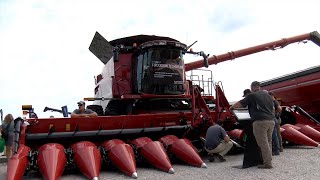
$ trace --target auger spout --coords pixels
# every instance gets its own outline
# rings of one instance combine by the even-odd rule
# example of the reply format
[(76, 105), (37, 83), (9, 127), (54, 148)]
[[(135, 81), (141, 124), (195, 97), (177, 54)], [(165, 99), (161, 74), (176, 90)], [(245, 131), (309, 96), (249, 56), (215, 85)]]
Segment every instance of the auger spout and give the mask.
[[(282, 48), (290, 44), (303, 41), (306, 40), (310, 40), (316, 44), (316, 45), (320, 46), (320, 34), (316, 31), (313, 32), (304, 34), (292, 37), (286, 38), (284, 38), (280, 40), (267, 43), (247, 48), (235, 51), (231, 51), (224, 54), (219, 55), (215, 55), (208, 58), (208, 64), (211, 65), (216, 64), (244, 56), (260, 52), (267, 50), (274, 50), (280, 48)], [(188, 71), (200, 68), (205, 66), (204, 65), (203, 60), (199, 60), (197, 61), (185, 64), (185, 71)]]

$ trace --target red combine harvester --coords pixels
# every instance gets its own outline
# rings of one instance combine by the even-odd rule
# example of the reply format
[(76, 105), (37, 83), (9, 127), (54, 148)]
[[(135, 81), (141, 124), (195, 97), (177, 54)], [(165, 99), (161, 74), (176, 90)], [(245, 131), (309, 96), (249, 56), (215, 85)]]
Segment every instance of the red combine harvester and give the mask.
[[(229, 104), (219, 84), (212, 85), (212, 79), (198, 84), (186, 79), (185, 72), (258, 52), (280, 48), (292, 43), (309, 40), (320, 46), (320, 36), (318, 31), (297, 36), (215, 56), (208, 57), (205, 53), (189, 51), (190, 47), (176, 40), (167, 37), (140, 35), (118, 39), (108, 42), (97, 32), (89, 48), (105, 65), (103, 72), (96, 79), (95, 98), (84, 98), (95, 102), (87, 108), (95, 110), (100, 116), (89, 118), (31, 118), (27, 119), (17, 118), (15, 122), (15, 133), (14, 154), (8, 163), (7, 174), (7, 180), (14, 180), (19, 179), (30, 171), (37, 171), (41, 173), (44, 179), (54, 180), (59, 178), (65, 169), (76, 167), (89, 179), (98, 179), (101, 167), (112, 165), (129, 176), (137, 179), (136, 161), (148, 163), (156, 168), (169, 173), (175, 173), (170, 161), (177, 159), (193, 166), (200, 167), (206, 167), (206, 165), (198, 154), (197, 150), (192, 142), (199, 142), (200, 137), (204, 136), (208, 127), (217, 122), (222, 122), (225, 129), (236, 138), (240, 138), (242, 131), (237, 128), (237, 121), (242, 118), (229, 110)], [(305, 136), (304, 132), (290, 127), (283, 131), (283, 136), (291, 141), (299, 138), (299, 142), (309, 142), (310, 138)], [(203, 57), (203, 60), (185, 64), (183, 57), (186, 53), (197, 54)], [(215, 96), (207, 92), (206, 87), (215, 87)], [(23, 110), (28, 110), (29, 114), (33, 114), (32, 106), (23, 106)], [(307, 145), (318, 146), (318, 143), (310, 143)], [(296, 132), (302, 132), (298, 136)]]

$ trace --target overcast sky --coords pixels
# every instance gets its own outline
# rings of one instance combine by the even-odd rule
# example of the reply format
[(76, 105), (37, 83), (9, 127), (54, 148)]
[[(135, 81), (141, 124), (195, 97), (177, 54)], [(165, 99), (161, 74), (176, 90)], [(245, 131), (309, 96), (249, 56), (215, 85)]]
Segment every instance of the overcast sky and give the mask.
[[(47, 106), (59, 109), (66, 104), (71, 112), (76, 106), (76, 102), (86, 97), (94, 97), (94, 77), (101, 72), (103, 65), (88, 49), (95, 32), (99, 32), (108, 40), (139, 34), (144, 34), (168, 36), (187, 44), (199, 40), (192, 48), (196, 51), (203, 51), (210, 54), (215, 55), (281, 39), (314, 31), (320, 31), (320, 0), (293, 1), (277, 0), (260, 1), (238, 0), (178, 1), (163, 0), (159, 1), (134, 1), (54, 0), (27, 0), (23, 1), (5, 0), (0, 0), (0, 108), (4, 110), (4, 114), (11, 113), (16, 117), (21, 115), (21, 104), (32, 104), (40, 117), (63, 116), (49, 112), (43, 113), (43, 108)], [(215, 82), (222, 81), (225, 93), (229, 101), (235, 101), (241, 98), (243, 90), (248, 87), (253, 80), (262, 81), (320, 64), (320, 49), (313, 42), (290, 45), (276, 51), (267, 51), (211, 66)]]

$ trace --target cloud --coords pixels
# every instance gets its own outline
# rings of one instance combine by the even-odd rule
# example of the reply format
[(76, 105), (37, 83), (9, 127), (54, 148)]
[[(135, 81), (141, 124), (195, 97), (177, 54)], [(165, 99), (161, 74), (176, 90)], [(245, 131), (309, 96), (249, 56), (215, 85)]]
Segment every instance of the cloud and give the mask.
[(229, 1), (221, 1), (218, 6), (217, 4), (213, 10), (209, 11), (208, 22), (211, 25), (208, 27), (213, 27), (216, 31), (224, 33), (230, 33), (239, 29), (251, 23), (254, 19), (255, 18), (250, 15), (251, 11), (250, 12), (249, 7), (243, 4), (234, 3)]

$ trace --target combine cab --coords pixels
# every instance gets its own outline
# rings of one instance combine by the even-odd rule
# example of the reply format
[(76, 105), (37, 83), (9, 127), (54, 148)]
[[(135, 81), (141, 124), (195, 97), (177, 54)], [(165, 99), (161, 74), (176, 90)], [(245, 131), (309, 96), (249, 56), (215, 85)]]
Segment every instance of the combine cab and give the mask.
[[(61, 174), (71, 168), (77, 167), (88, 179), (98, 179), (101, 166), (114, 166), (130, 177), (137, 178), (136, 161), (143, 162), (165, 172), (174, 173), (171, 161), (178, 160), (196, 167), (206, 167), (206, 165), (198, 154), (198, 150), (194, 145), (204, 136), (208, 127), (217, 122), (221, 123), (233, 138), (239, 138), (242, 133), (241, 129), (236, 129), (237, 119), (229, 109), (229, 104), (219, 83), (214, 85), (215, 94), (205, 94), (205, 88), (198, 84), (186, 79), (185, 72), (265, 50), (279, 48), (295, 42), (311, 40), (320, 46), (320, 38), (319, 33), (314, 32), (297, 36), (211, 57), (202, 52), (195, 52), (189, 51), (190, 47), (176, 40), (167, 37), (140, 35), (118, 39), (108, 42), (97, 32), (89, 48), (105, 65), (102, 73), (96, 77), (95, 97), (84, 99), (95, 102), (87, 108), (97, 111), (98, 117), (86, 118), (33, 118), (23, 119), (18, 117), (15, 121), (15, 133), (14, 154), (8, 163), (7, 174), (7, 180), (19, 179), (30, 171), (37, 171), (41, 173), (44, 179), (58, 179)], [(186, 53), (197, 54), (204, 59), (187, 64), (185, 64), (183, 58)], [(295, 137), (289, 137), (290, 133), (286, 138), (305, 138), (299, 135)], [(32, 107), (27, 107), (28, 112), (33, 113)], [(285, 132), (291, 132), (290, 126)], [(50, 107), (46, 110), (55, 110)]]

